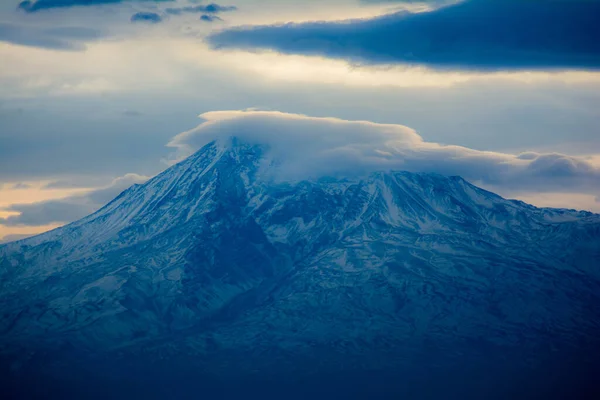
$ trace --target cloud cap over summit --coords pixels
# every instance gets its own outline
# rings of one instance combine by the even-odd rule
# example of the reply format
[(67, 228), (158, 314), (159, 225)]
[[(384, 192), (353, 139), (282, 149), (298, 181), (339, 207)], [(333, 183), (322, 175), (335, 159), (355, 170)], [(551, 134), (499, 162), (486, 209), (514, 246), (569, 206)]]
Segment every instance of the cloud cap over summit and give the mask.
[(273, 111), (222, 111), (205, 113), (200, 116), (206, 121), (196, 128), (175, 136), (168, 145), (178, 150), (178, 158), (188, 155), (213, 140), (222, 141), (234, 137), (250, 143), (265, 145), (270, 149), (270, 156), (277, 161), (277, 168), (271, 171), (279, 179), (305, 179), (340, 174), (363, 174), (367, 172), (388, 170), (437, 173), (448, 176), (458, 175), (474, 183), (514, 190), (521, 189), (537, 192), (570, 190), (583, 193), (596, 193), (600, 183), (600, 167), (583, 157), (576, 157), (555, 153), (540, 153), (532, 152), (517, 154), (475, 150), (470, 148), (425, 141), (415, 130), (405, 126), (394, 124), (382, 124), (366, 121), (351, 121), (334, 118), (319, 118)]

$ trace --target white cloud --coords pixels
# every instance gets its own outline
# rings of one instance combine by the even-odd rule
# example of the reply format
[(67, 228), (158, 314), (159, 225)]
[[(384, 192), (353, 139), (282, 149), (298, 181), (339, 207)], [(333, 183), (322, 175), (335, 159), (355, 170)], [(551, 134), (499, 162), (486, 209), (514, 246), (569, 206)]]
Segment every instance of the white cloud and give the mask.
[(168, 144), (176, 150), (175, 159), (187, 155), (213, 140), (225, 140), (231, 137), (237, 137), (247, 142), (268, 145), (270, 157), (278, 161), (278, 167), (272, 169), (278, 179), (299, 179), (336, 174), (359, 174), (376, 170), (404, 170), (418, 172), (433, 172), (448, 175), (458, 175), (480, 186), (496, 188), (500, 193), (505, 192), (525, 191), (530, 194), (547, 192), (599, 194), (600, 190), (600, 167), (593, 158), (572, 156), (556, 153), (543, 154), (532, 152), (513, 154), (478, 150), (426, 141), (412, 129), (403, 125), (381, 124), (365, 121), (350, 121), (333, 118), (320, 118), (270, 111), (219, 111), (200, 115), (205, 121), (196, 128), (178, 135)]

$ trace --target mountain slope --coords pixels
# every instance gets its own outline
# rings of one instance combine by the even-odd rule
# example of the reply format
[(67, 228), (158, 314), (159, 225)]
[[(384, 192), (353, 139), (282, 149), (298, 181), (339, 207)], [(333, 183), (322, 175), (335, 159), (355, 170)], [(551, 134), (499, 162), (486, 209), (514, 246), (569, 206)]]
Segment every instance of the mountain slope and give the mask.
[(268, 176), (270, 161), (267, 149), (234, 141), (227, 144), (214, 143), (142, 185), (134, 185), (92, 216), (39, 236), (0, 246), (0, 350), (16, 374), (38, 373), (61, 363), (83, 369), (98, 368), (108, 362), (110, 373), (159, 360), (169, 360), (170, 365), (192, 365), (196, 372), (218, 377), (285, 374), (376, 370), (413, 372), (435, 367), (447, 373), (459, 363), (520, 371), (558, 357), (574, 357), (578, 367), (597, 361), (588, 353), (599, 344), (600, 310), (600, 216), (584, 212), (538, 208), (505, 199), (478, 188), (457, 177), (401, 172), (374, 173), (362, 178), (325, 178), (295, 182), (276, 182)]

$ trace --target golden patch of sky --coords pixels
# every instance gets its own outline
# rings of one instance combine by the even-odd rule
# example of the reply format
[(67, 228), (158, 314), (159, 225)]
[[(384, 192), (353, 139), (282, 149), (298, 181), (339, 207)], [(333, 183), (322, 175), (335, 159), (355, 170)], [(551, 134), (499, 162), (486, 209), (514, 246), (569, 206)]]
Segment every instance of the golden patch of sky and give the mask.
[(262, 0), (259, 5), (255, 0), (238, 0), (234, 2), (240, 11), (227, 14), (225, 18), (228, 25), (240, 25), (244, 24), (263, 25), (281, 24), (291, 22), (298, 23), (316, 21), (333, 21), (371, 18), (392, 12), (402, 11), (417, 12), (423, 12), (432, 10), (432, 3), (413, 1), (415, 2), (399, 3), (394, 4), (383, 2), (361, 3), (357, 1), (345, 0), (330, 0), (326, 2), (319, 0), (303, 0), (300, 8), (298, 3), (276, 0)]
[(586, 194), (572, 193), (548, 192), (546, 193), (537, 193), (533, 194), (529, 193), (515, 193), (505, 197), (514, 198), (539, 207), (564, 208), (589, 211), (597, 213), (600, 213), (600, 202), (596, 201), (597, 196)]
[(3, 242), (7, 242), (23, 238), (32, 236), (46, 232), (57, 228), (61, 226), (60, 224), (49, 224), (51, 225), (31, 226), (21, 226), (7, 227), (0, 224), (0, 244)]
[[(45, 186), (52, 181), (36, 181), (32, 182), (4, 183), (0, 187), (0, 218), (5, 218), (19, 214), (14, 212), (5, 210), (12, 204), (29, 204), (44, 201), (61, 199), (78, 194), (83, 194), (91, 190), (87, 188), (67, 189), (45, 189)], [(38, 226), (8, 226), (0, 224), (0, 242), (5, 237), (12, 235), (32, 235), (44, 232), (59, 226), (61, 224), (53, 224)]]
[[(475, 80), (499, 81), (508, 80), (526, 84), (543, 83), (552, 80), (569, 84), (592, 82), (600, 83), (600, 73), (584, 71), (564, 71), (550, 72), (540, 71), (496, 72), (438, 71), (420, 66), (383, 66), (353, 65), (344, 61), (312, 56), (284, 55), (268, 51), (256, 53), (236, 51), (238, 52), (221, 52), (214, 58), (230, 68), (237, 69), (241, 72), (249, 72), (257, 76), (270, 80), (293, 82), (361, 86), (429, 87), (448, 87)], [(184, 56), (194, 55), (189, 52), (183, 52)]]

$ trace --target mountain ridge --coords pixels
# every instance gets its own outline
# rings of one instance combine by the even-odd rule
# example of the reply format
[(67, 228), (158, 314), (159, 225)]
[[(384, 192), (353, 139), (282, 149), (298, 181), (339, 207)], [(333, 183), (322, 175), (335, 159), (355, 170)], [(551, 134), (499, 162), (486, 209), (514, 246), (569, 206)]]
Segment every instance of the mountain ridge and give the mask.
[(434, 364), (451, 365), (462, 357), (485, 364), (485, 357), (500, 363), (504, 353), (512, 354), (512, 361), (526, 369), (518, 354), (552, 353), (554, 348), (567, 355), (594, 348), (598, 343), (600, 304), (600, 215), (559, 209), (540, 209), (501, 197), (472, 185), (461, 178), (405, 172), (372, 173), (363, 178), (325, 178), (293, 182), (274, 181), (267, 173), (272, 162), (264, 147), (235, 142), (232, 146), (214, 142), (144, 184), (131, 187), (94, 214), (59, 229), (0, 247), (0, 349), (20, 371), (42, 370), (61, 362), (82, 367), (78, 359), (135, 360), (184, 358), (195, 369), (222, 377), (259, 371), (295, 370), (337, 372), (343, 364), (354, 370), (392, 367), (404, 372), (418, 357), (433, 357)]
[[(492, 192), (473, 185), (459, 176), (447, 176), (437, 173), (413, 172), (398, 170), (372, 172), (356, 178), (347, 178), (343, 177), (338, 181), (345, 182), (349, 182), (367, 179), (372, 176), (384, 173), (403, 173), (407, 174), (442, 177), (448, 179), (461, 181), (475, 188), (480, 192), (484, 192), (497, 197), (508, 202), (524, 206), (541, 212), (546, 211), (555, 213), (575, 215), (578, 217), (599, 217), (600, 215), (589, 211), (564, 208), (548, 207), (537, 207), (520, 200), (509, 199), (505, 199)], [(13, 244), (27, 241), (36, 242), (43, 239), (47, 236), (52, 236), (52, 232), (59, 232), (65, 229), (82, 223), (102, 213), (108, 208), (132, 191), (148, 186), (161, 177), (169, 173), (172, 168), (169, 168), (143, 184), (135, 184), (122, 192), (110, 202), (92, 214), (79, 220), (40, 234), (26, 238), (19, 239), (12, 242), (0, 244), (0, 247), (5, 247)], [(226, 149), (230, 146), (235, 149), (238, 140), (235, 138), (229, 138), (234, 144), (227, 145), (214, 140), (189, 157), (175, 164), (175, 166), (185, 166), (189, 167), (189, 164), (196, 164), (198, 155), (204, 155), (207, 148), (213, 150), (212, 155), (215, 161), (224, 154)], [(289, 181), (294, 183), (309, 182), (317, 182), (320, 178), (310, 178), (308, 179), (296, 179)], [(264, 146), (249, 146), (251, 147), (260, 148), (264, 150)], [(320, 179), (330, 179), (328, 176)]]

